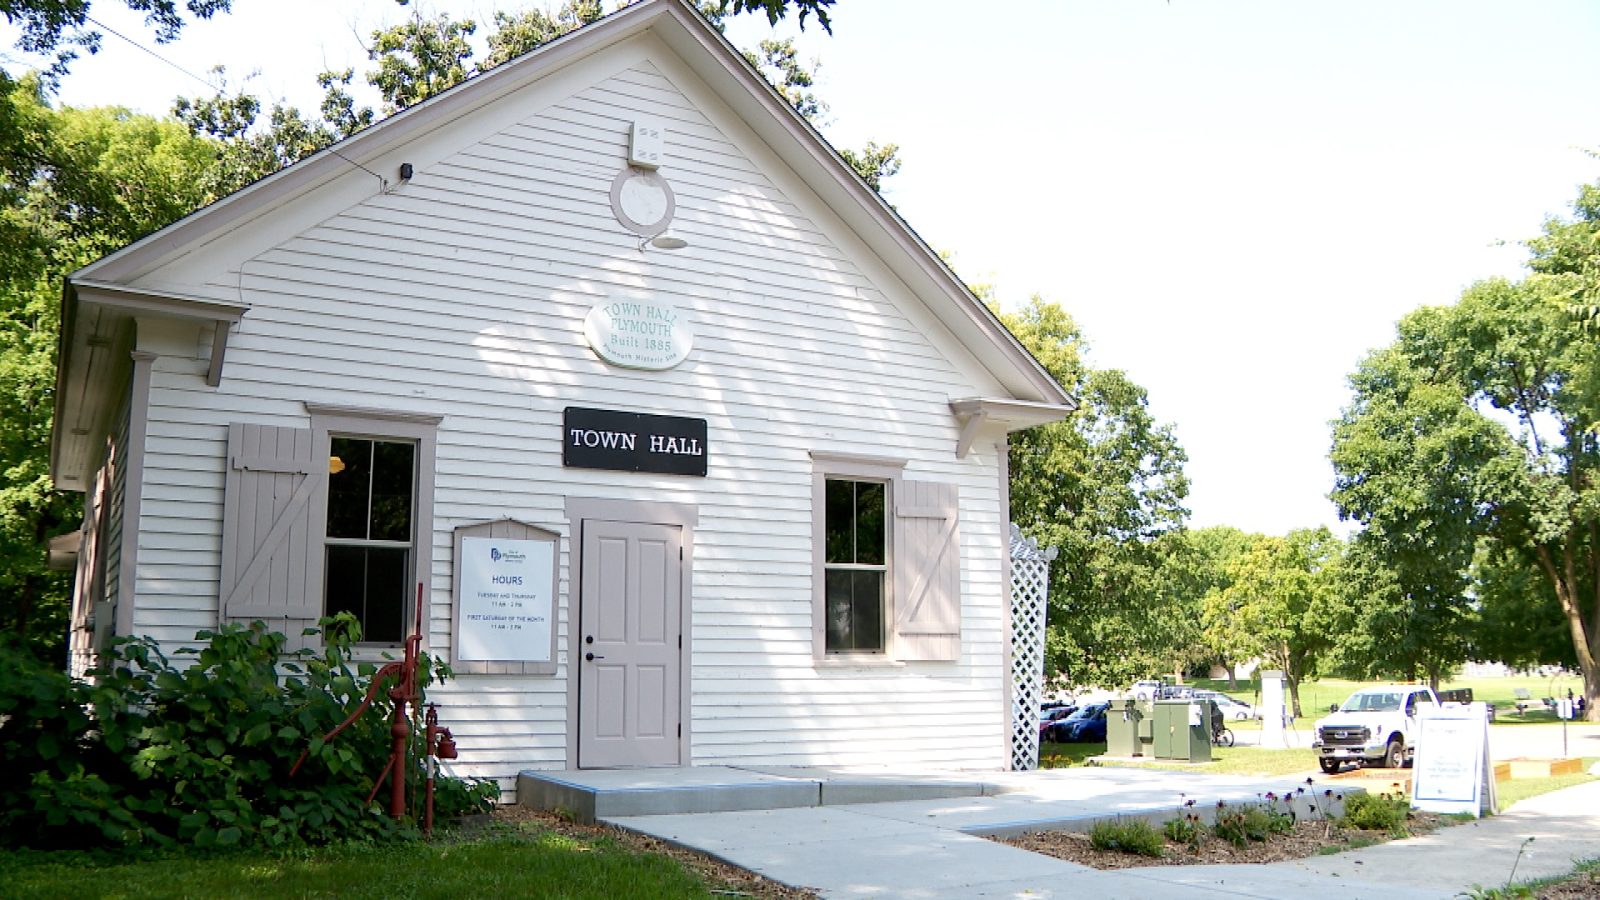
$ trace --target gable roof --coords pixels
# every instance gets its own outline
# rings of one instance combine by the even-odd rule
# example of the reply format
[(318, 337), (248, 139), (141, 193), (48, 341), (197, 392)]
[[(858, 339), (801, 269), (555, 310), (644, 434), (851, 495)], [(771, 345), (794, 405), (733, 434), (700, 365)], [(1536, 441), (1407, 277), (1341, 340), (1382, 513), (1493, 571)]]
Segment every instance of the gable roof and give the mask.
[(648, 31), (661, 41), (751, 129), (942, 323), (1010, 395), (994, 400), (1035, 406), (1027, 424), (1061, 418), (1077, 404), (892, 207), (866, 185), (811, 124), (798, 114), (728, 41), (684, 0), (642, 0), (402, 111), (198, 211), (72, 274), (65, 285), (51, 469), (62, 487), (81, 490), (89, 442), (64, 440), (65, 435), (86, 435), (106, 420), (106, 410), (95, 407), (88, 378), (117, 361), (106, 346), (92, 347), (79, 318), (153, 313), (217, 325), (208, 380), (214, 385), (221, 372), (228, 332), (247, 308), (161, 291), (169, 302), (130, 297), (127, 289), (143, 276), (315, 190), (368, 161), (475, 112), (569, 64)]

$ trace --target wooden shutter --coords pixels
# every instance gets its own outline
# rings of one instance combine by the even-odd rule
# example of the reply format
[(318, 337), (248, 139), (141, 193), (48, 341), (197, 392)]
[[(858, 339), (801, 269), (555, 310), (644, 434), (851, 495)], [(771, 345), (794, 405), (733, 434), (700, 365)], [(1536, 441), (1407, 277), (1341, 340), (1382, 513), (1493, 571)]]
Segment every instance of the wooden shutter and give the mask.
[(303, 646), (302, 629), (314, 626), (322, 613), (322, 536), (313, 533), (313, 523), (322, 521), (316, 513), (326, 501), (328, 459), (314, 457), (312, 429), (233, 424), (229, 429), (219, 604), (222, 619), (247, 622), (259, 619), (288, 636), (290, 647)]
[(960, 545), (957, 525), (959, 500), (957, 485), (903, 480), (895, 484), (895, 656), (909, 660), (956, 660), (960, 654)]

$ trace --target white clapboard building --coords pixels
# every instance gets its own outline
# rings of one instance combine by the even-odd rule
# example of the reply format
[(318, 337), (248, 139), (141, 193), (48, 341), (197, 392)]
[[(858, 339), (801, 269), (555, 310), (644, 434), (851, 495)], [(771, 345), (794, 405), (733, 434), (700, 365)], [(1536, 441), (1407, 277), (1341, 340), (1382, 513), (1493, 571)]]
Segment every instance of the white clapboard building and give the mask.
[(366, 654), (394, 653), (420, 614), (425, 649), (453, 665), (455, 680), (430, 692), (461, 744), (460, 771), (510, 780), (521, 769), (762, 764), (1005, 766), (1008, 758), (1007, 432), (1062, 418), (1074, 402), (919, 238), (685, 1), (646, 0), (415, 106), (73, 274), (66, 285), (52, 464), (57, 486), (86, 494), (70, 645), (80, 671), (110, 635), (144, 634), (177, 648), (220, 622), (263, 620), (292, 637), (327, 614), (348, 610), (363, 622)]

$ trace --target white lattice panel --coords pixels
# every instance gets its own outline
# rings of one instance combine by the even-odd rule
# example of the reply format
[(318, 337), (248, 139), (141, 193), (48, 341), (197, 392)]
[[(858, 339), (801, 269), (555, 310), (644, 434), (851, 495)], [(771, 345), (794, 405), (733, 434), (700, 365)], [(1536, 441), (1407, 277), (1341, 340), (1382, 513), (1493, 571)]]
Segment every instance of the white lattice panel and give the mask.
[(1010, 541), (1012, 617), (1011, 688), (1012, 704), (1011, 765), (1013, 770), (1031, 770), (1037, 768), (1039, 757), (1039, 719), (1042, 696), (1045, 646), (1045, 626), (1050, 562), (1058, 555), (1055, 547), (1041, 550), (1033, 539), (1024, 537), (1017, 525), (1012, 524)]

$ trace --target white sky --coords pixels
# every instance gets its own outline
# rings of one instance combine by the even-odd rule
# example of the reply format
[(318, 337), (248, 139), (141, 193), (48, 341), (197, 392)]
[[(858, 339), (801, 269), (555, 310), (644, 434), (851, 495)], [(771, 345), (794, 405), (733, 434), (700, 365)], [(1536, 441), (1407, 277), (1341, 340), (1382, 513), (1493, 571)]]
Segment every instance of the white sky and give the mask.
[[(832, 107), (826, 132), (840, 147), (887, 140), (900, 144), (905, 168), (886, 184), (886, 197), (969, 281), (993, 283), (1009, 307), (1037, 292), (1071, 310), (1089, 338), (1093, 365), (1126, 369), (1189, 452), (1193, 525), (1227, 524), (1270, 533), (1338, 521), (1330, 503), (1329, 424), (1349, 397), (1345, 378), (1366, 352), (1390, 340), (1395, 319), (1420, 304), (1449, 302), (1477, 278), (1520, 273), (1523, 241), (1551, 214), (1564, 214), (1580, 183), (1600, 178), (1600, 162), (1581, 151), (1600, 147), (1600, 4), (1586, 1), (1350, 0), (1289, 3), (1269, 0), (1014, 0), (1005, 4), (946, 0), (837, 0), (832, 38), (812, 25), (800, 37), (804, 56), (822, 60), (818, 92)], [(234, 14), (193, 26), (159, 53), (202, 76), (218, 62), (265, 99), (287, 98), (309, 112), (320, 102), (314, 76), (324, 68), (370, 68), (359, 43), (375, 28), (408, 14), (388, 0), (234, 0)], [(112, 104), (163, 114), (175, 96), (206, 93), (200, 84), (109, 35), (101, 55), (77, 62), (60, 96), (72, 106)], [(423, 1), (423, 8), (476, 16), (485, 31), (492, 10), (524, 6), (503, 0)], [(92, 12), (108, 26), (148, 44), (147, 31), (117, 3), (99, 0)], [(729, 31), (736, 44), (751, 46), (768, 32), (764, 19), (746, 16)], [(15, 33), (0, 26), (0, 43), (9, 48)]]

